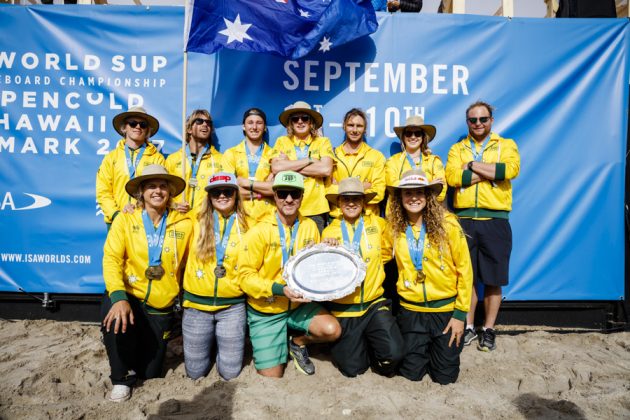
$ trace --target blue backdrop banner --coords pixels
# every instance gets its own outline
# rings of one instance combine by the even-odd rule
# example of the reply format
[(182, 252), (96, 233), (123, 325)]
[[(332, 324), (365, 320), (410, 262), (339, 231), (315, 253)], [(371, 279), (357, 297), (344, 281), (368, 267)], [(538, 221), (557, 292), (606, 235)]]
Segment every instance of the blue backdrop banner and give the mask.
[[(388, 156), (401, 150), (393, 128), (415, 113), (438, 128), (431, 149), (445, 161), (450, 146), (466, 133), (465, 108), (479, 98), (496, 106), (494, 131), (517, 142), (521, 153), (521, 173), (514, 183), (513, 211), (510, 217), (514, 239), (509, 286), (503, 290), (508, 300), (618, 300), (624, 297), (624, 174), (627, 125), (629, 24), (627, 19), (511, 19), (465, 15), (377, 14), (379, 31), (338, 47), (330, 44), (299, 60), (226, 49), (211, 55), (188, 53), (188, 109), (209, 108), (216, 126), (215, 143), (222, 152), (242, 140), (241, 121), (243, 111), (250, 106), (262, 107), (268, 115), (270, 144), (284, 132), (276, 117), (288, 104), (305, 99), (325, 115), (324, 132), (336, 146), (342, 142), (342, 115), (352, 107), (362, 107), (368, 114), (368, 142)], [(183, 57), (184, 9), (176, 7), (0, 6), (0, 28), (11, 36), (0, 37), (0, 291), (75, 293), (102, 293), (101, 259), (106, 229), (95, 200), (95, 174), (103, 157), (119, 139), (110, 120), (132, 105), (142, 105), (162, 124), (154, 141), (166, 155), (180, 148)]]

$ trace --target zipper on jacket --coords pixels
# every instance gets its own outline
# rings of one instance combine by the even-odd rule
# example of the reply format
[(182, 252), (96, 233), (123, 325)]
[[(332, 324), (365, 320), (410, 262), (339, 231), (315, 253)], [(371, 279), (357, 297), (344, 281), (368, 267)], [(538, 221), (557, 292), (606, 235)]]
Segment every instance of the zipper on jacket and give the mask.
[(148, 285), (146, 294), (144, 299), (143, 304), (147, 304), (151, 289), (152, 285), (152, 279), (149, 279), (149, 283)]
[(423, 282), (422, 284), (424, 300), (424, 306), (427, 307), (428, 307), (428, 303), (426, 289), (426, 282)]

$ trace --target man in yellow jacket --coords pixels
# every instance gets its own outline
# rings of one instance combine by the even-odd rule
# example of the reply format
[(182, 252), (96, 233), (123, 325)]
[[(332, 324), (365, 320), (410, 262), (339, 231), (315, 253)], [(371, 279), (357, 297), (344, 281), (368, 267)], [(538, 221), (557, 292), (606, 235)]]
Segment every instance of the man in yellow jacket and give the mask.
[(127, 111), (116, 115), (113, 120), (113, 125), (115, 129), (123, 138), (119, 140), (115, 148), (105, 156), (98, 170), (96, 180), (96, 199), (104, 215), (104, 220), (109, 230), (114, 219), (120, 212), (131, 213), (135, 210), (136, 200), (127, 194), (124, 187), (129, 180), (141, 175), (146, 166), (154, 164), (164, 165), (164, 157), (148, 139), (159, 131), (159, 123), (157, 119), (148, 113), (141, 107), (132, 107)]
[[(255, 366), (259, 374), (270, 377), (282, 377), (289, 350), (297, 369), (308, 375), (314, 374), (315, 368), (309, 357), (306, 347), (308, 343), (336, 341), (342, 331), (337, 320), (319, 304), (309, 301), (287, 286), (282, 276), (282, 270), (287, 261), (297, 250), (319, 242), (320, 234), (314, 221), (300, 215), (299, 211), (304, 193), (304, 176), (292, 171), (282, 171), (276, 175), (273, 185), (274, 199), (277, 210), (271, 220), (258, 223), (248, 231), (244, 239), (244, 251), (239, 257), (239, 276), (241, 280), (241, 288), (247, 295), (247, 314)], [(287, 341), (288, 328), (301, 333)]]
[[(455, 213), (459, 216), (462, 227), (466, 233), (473, 266), (475, 284), (482, 283), (484, 287), (484, 297), (485, 319), (478, 348), (483, 351), (491, 351), (496, 348), (494, 327), (502, 299), (502, 286), (508, 285), (509, 275), (509, 262), (512, 246), (512, 231), (508, 220), (512, 205), (512, 191), (511, 180), (518, 176), (520, 169), (520, 157), (516, 143), (511, 139), (506, 139), (491, 131), (493, 120), (493, 107), (485, 102), (478, 101), (469, 106), (466, 112), (466, 120), (469, 132), (467, 137), (453, 145), (449, 152), (446, 170), (447, 184), (455, 189), (454, 200)], [(465, 340), (466, 346), (478, 337), (474, 328), (474, 316), (478, 298), (474, 287), (471, 308), (468, 313)]]

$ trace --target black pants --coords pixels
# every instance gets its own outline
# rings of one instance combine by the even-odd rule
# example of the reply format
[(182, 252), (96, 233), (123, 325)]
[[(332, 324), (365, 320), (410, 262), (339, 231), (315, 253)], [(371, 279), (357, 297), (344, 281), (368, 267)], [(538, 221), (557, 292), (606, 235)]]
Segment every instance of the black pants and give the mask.
[(331, 346), (331, 354), (334, 362), (343, 375), (353, 377), (363, 373), (372, 365), (375, 372), (390, 377), (395, 371), (396, 367), (403, 356), (403, 340), (396, 321), (391, 312), (388, 301), (383, 301), (374, 305), (361, 317), (338, 318), (342, 328), (342, 336)]
[[(137, 299), (128, 295), (128, 300), (134, 314), (134, 325), (128, 324), (126, 333), (119, 332), (115, 335), (113, 325), (108, 333), (104, 327), (101, 328), (111, 370), (111, 380), (114, 385), (118, 384), (131, 386), (135, 383), (137, 378), (146, 379), (155, 378), (161, 376), (164, 357), (173, 319), (173, 312), (159, 313), (144, 305)], [(112, 305), (109, 297), (105, 293), (101, 307), (101, 319), (104, 319)]]
[(460, 341), (460, 346), (454, 345), (450, 348), (448, 344), (452, 333), (442, 334), (442, 333), (452, 316), (452, 312), (436, 313), (416, 312), (401, 308), (398, 318), (399, 327), (404, 339), (405, 356), (399, 366), (399, 373), (406, 378), (413, 381), (420, 381), (428, 371), (433, 381), (443, 385), (456, 382), (459, 374), (460, 356), (463, 346), (463, 340)]

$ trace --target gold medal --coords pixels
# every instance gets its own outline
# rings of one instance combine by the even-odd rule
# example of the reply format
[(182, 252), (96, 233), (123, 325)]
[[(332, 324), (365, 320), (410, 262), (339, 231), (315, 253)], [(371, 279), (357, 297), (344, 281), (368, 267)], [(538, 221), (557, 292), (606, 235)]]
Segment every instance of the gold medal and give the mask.
[(217, 279), (225, 277), (226, 273), (226, 268), (222, 265), (220, 265), (215, 267), (214, 272), (215, 276)]
[(425, 281), (426, 277), (425, 272), (424, 274), (423, 270), (418, 270), (417, 273), (417, 278), (416, 282), (418, 283), (422, 283)]
[(189, 181), (189, 185), (194, 188), (196, 188), (198, 184), (198, 182), (196, 178), (191, 178)]
[(159, 280), (164, 276), (165, 272), (164, 268), (160, 265), (156, 265), (158, 266), (150, 266), (146, 269), (145, 274), (146, 278), (150, 280)]

